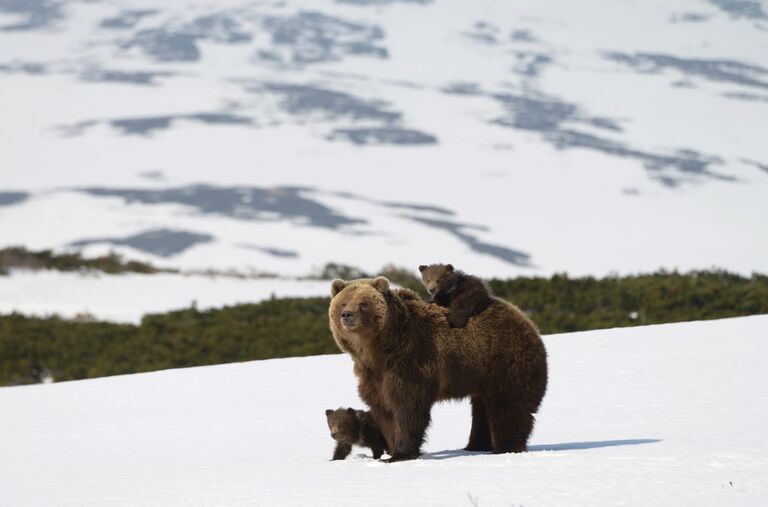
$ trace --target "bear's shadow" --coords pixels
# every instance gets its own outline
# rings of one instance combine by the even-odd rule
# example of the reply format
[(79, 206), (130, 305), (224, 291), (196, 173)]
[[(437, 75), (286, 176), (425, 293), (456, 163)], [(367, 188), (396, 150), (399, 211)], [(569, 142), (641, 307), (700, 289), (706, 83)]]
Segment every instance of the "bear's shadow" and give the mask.
[[(615, 440), (584, 442), (572, 442), (556, 444), (548, 444), (532, 445), (528, 446), (528, 452), (555, 451), (580, 450), (619, 446), (648, 444), (661, 442), (661, 439), (627, 439), (625, 440)], [(455, 450), (447, 450), (425, 453), (419, 458), (426, 460), (439, 460), (455, 458), (465, 456), (486, 455), (491, 453), (485, 452), (468, 451), (461, 449)]]

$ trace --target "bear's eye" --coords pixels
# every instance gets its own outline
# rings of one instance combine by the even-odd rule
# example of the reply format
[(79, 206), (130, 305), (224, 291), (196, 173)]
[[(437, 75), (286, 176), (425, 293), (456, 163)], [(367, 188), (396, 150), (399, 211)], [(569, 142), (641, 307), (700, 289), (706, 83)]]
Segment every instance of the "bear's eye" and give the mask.
[(367, 309), (367, 306), (369, 306), (365, 303), (360, 303), (359, 306), (360, 309), (363, 310)]

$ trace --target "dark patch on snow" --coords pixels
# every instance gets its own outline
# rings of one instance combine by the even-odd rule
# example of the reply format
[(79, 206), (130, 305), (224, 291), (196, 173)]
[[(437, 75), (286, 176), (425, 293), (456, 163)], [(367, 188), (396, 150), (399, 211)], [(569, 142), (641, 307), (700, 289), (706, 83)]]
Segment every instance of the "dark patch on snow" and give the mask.
[(159, 170), (150, 170), (139, 173), (139, 177), (145, 179), (158, 181), (162, 180), (166, 177), (163, 172)]
[(538, 78), (545, 67), (553, 63), (553, 58), (546, 52), (529, 49), (533, 44), (538, 44), (538, 40), (529, 29), (513, 29), (506, 38), (497, 26), (489, 22), (479, 21), (474, 24), (471, 31), (465, 33), (464, 35), (477, 42), (488, 45), (506, 45), (508, 53), (515, 55), (512, 71), (516, 74), (532, 78)]
[(755, 102), (764, 102), (768, 103), (768, 96), (756, 94), (748, 93), (733, 92), (723, 93), (724, 97), (740, 100)]
[(20, 73), (32, 75), (40, 75), (48, 72), (48, 68), (46, 64), (31, 62), (15, 62), (5, 65), (0, 65), (0, 72), (13, 74), (14, 73)]
[(233, 18), (223, 15), (213, 14), (197, 18), (190, 22), (179, 27), (168, 26), (159, 28), (148, 29), (139, 31), (130, 39), (124, 42), (121, 47), (127, 49), (138, 47), (146, 54), (157, 61), (166, 62), (185, 62), (196, 61), (201, 58), (201, 53), (197, 43), (202, 40), (206, 40), (226, 44), (236, 44), (250, 42), (252, 37), (249, 32), (241, 28), (240, 23)]
[(72, 136), (80, 135), (86, 130), (100, 124), (107, 124), (119, 130), (121, 135), (152, 135), (155, 131), (169, 129), (175, 121), (184, 120), (189, 120), (211, 125), (238, 125), (247, 126), (255, 124), (252, 118), (228, 113), (213, 112), (211, 113), (196, 113), (147, 117), (101, 120), (88, 120), (72, 125), (59, 128), (65, 135)]
[[(576, 105), (543, 96), (532, 97), (507, 94), (498, 94), (493, 96), (505, 106), (509, 115), (493, 120), (496, 124), (540, 133), (545, 140), (559, 149), (583, 148), (601, 152), (609, 155), (634, 159), (642, 163), (644, 167), (650, 171), (655, 179), (668, 186), (673, 187), (679, 186), (686, 178), (696, 176), (731, 182), (736, 181), (734, 177), (717, 173), (711, 170), (711, 166), (723, 164), (723, 160), (715, 156), (707, 156), (692, 150), (680, 149), (670, 153), (657, 153), (633, 148), (620, 141), (602, 137), (575, 129), (578, 125), (595, 127), (606, 131), (619, 132), (623, 129), (613, 119), (584, 115)], [(677, 171), (670, 175), (669, 170)]]
[(516, 265), (530, 267), (531, 263), (530, 255), (524, 252), (498, 245), (483, 242), (479, 240), (473, 235), (467, 233), (466, 229), (488, 230), (484, 227), (470, 224), (466, 224), (444, 220), (439, 220), (428, 218), (409, 215), (404, 215), (403, 217), (428, 226), (444, 230), (452, 234), (466, 244), (473, 250), (477, 252), (493, 256), (505, 262)]
[(267, 247), (254, 245), (250, 244), (243, 243), (238, 245), (239, 246), (246, 249), (258, 251), (275, 257), (282, 258), (299, 258), (299, 253), (293, 250), (289, 250), (273, 247)]
[(526, 29), (515, 29), (510, 34), (510, 40), (514, 42), (520, 42), (533, 43), (538, 41), (533, 35), (531, 31)]
[(155, 81), (156, 78), (173, 76), (175, 74), (171, 72), (141, 71), (127, 71), (100, 69), (91, 69), (81, 73), (80, 78), (85, 81), (98, 82), (119, 83), (150, 86), (158, 84)]
[(33, 30), (52, 27), (59, 20), (63, 18), (64, 14), (61, 0), (0, 0), (0, 12), (20, 16), (24, 19), (17, 23), (0, 26), (0, 31), (18, 31)]
[(478, 21), (473, 26), (471, 31), (465, 32), (465, 36), (477, 42), (488, 45), (495, 45), (500, 43), (500, 29), (491, 23), (483, 21)]
[(583, 114), (576, 105), (555, 98), (543, 96), (530, 96), (506, 94), (497, 94), (492, 97), (502, 103), (510, 114), (506, 117), (497, 119), (495, 123), (520, 129), (547, 132), (560, 129), (565, 122), (570, 122), (588, 125), (602, 129), (617, 132), (623, 131), (621, 127), (615, 120), (603, 117), (593, 117)]
[(110, 125), (121, 130), (123, 134), (133, 134), (146, 135), (157, 129), (165, 129), (169, 128), (172, 122), (178, 120), (192, 120), (211, 125), (250, 125), (254, 122), (251, 118), (227, 113), (196, 113), (194, 114), (163, 116), (143, 118), (111, 120)]
[(763, 9), (762, 2), (758, 0), (706, 0), (710, 3), (716, 6), (722, 11), (735, 18), (768, 19), (768, 16)]
[(336, 129), (327, 137), (332, 140), (344, 139), (358, 145), (373, 145), (378, 144), (401, 145), (415, 145), (434, 144), (438, 141), (435, 136), (417, 130), (394, 127), (369, 127), (365, 128), (348, 128)]
[(457, 213), (449, 209), (437, 206), (421, 204), (389, 201), (380, 201), (369, 198), (365, 196), (343, 191), (329, 192), (329, 194), (338, 197), (348, 199), (361, 201), (380, 206), (393, 209), (402, 209), (417, 212), (425, 212), (433, 214), (438, 214), (446, 216), (453, 216)]
[(480, 87), (477, 83), (471, 82), (453, 82), (442, 88), (443, 92), (448, 94), (473, 96), (482, 94)]
[(632, 54), (612, 52), (604, 55), (610, 60), (627, 65), (641, 72), (648, 73), (659, 73), (668, 69), (676, 70), (688, 76), (697, 76), (712, 81), (723, 82), (764, 89), (768, 89), (768, 81), (760, 80), (768, 77), (768, 69), (756, 65), (748, 64), (732, 60), (717, 60), (689, 59), (661, 54), (639, 53)]
[(197, 18), (183, 27), (185, 31), (197, 35), (201, 38), (221, 43), (233, 44), (250, 42), (252, 38), (251, 34), (246, 30), (241, 28), (240, 22), (231, 17), (224, 15), (211, 14)]
[(429, 205), (424, 205), (408, 203), (392, 202), (377, 202), (379, 205), (390, 208), (397, 209), (404, 209), (412, 211), (433, 213), (443, 215), (451, 216), (456, 215), (454, 211), (445, 208)]
[(383, 30), (378, 26), (355, 23), (339, 18), (312, 11), (302, 11), (290, 16), (267, 16), (262, 21), (262, 27), (272, 34), (272, 49), (260, 51), (255, 57), (260, 60), (282, 65), (302, 65), (342, 60), (347, 55), (360, 55), (381, 58), (388, 58), (387, 49), (379, 45), (385, 36)]
[(123, 50), (135, 47), (140, 47), (144, 53), (158, 61), (164, 62), (179, 61), (197, 61), (202, 56), (196, 42), (201, 38), (197, 35), (172, 31), (164, 29), (149, 29), (138, 32), (134, 37), (122, 45)]
[(143, 18), (155, 15), (161, 11), (154, 9), (128, 9), (126, 10), (122, 10), (117, 16), (103, 19), (100, 24), (101, 28), (114, 29), (127, 29), (134, 28)]
[(28, 199), (29, 194), (25, 192), (0, 192), (0, 206), (8, 206), (18, 204)]
[(80, 247), (100, 243), (106, 243), (118, 246), (128, 246), (147, 253), (163, 257), (169, 257), (183, 252), (196, 245), (210, 242), (214, 239), (212, 235), (194, 233), (186, 231), (166, 229), (156, 229), (126, 237), (114, 237), (92, 238), (80, 240), (70, 243), (70, 246)]
[(336, 0), (336, 3), (355, 5), (364, 6), (378, 6), (389, 5), (397, 3), (403, 3), (425, 5), (431, 4), (434, 0)]
[(123, 198), (129, 203), (137, 202), (145, 204), (179, 204), (189, 206), (204, 214), (221, 215), (244, 220), (277, 221), (287, 220), (322, 228), (337, 229), (346, 226), (367, 223), (362, 219), (347, 217), (303, 195), (309, 189), (288, 187), (265, 188), (255, 187), (219, 187), (207, 185), (188, 186), (155, 190), (149, 189), (85, 188), (80, 190), (94, 196)]
[(322, 114), (325, 118), (332, 119), (342, 118), (356, 120), (370, 120), (388, 123), (394, 122), (403, 117), (401, 113), (390, 110), (387, 103), (380, 101), (362, 99), (349, 94), (328, 89), (310, 86), (279, 83), (267, 83), (260, 87), (250, 89), (254, 91), (264, 90), (284, 97), (281, 105), (284, 110), (294, 115)]
[[(584, 148), (602, 152), (611, 155), (638, 160), (647, 169), (652, 173), (654, 179), (670, 187), (676, 187), (685, 181), (680, 177), (685, 175), (705, 177), (716, 180), (732, 182), (737, 181), (735, 177), (714, 172), (709, 168), (714, 165), (723, 165), (723, 160), (715, 156), (706, 156), (692, 150), (680, 149), (671, 154), (661, 154), (631, 148), (620, 142), (599, 137), (591, 134), (570, 130), (561, 130), (548, 133), (546, 137), (552, 144), (561, 149), (576, 148)], [(674, 175), (662, 171), (673, 169), (680, 174)]]
[(548, 55), (544, 53), (532, 51), (515, 51), (516, 60), (513, 66), (513, 71), (518, 74), (528, 77), (535, 78), (540, 76), (543, 69), (553, 62), (552, 58)]
[(747, 159), (742, 159), (742, 162), (749, 165), (753, 166), (768, 174), (768, 164), (764, 164), (759, 162)]
[(264, 83), (248, 87), (249, 91), (259, 93), (271, 93), (284, 97), (280, 104), (284, 111), (292, 115), (307, 118), (320, 116), (323, 120), (350, 120), (356, 122), (366, 122), (365, 126), (358, 127), (354, 126), (334, 129), (325, 137), (330, 140), (344, 140), (360, 145), (386, 144), (405, 145), (434, 144), (438, 139), (433, 135), (412, 129), (404, 128), (399, 125), (403, 115), (391, 109), (388, 103), (382, 101), (365, 99), (342, 92), (313, 86), (282, 83)]
[(699, 23), (708, 21), (710, 19), (710, 15), (688, 12), (673, 15), (670, 20), (673, 23)]

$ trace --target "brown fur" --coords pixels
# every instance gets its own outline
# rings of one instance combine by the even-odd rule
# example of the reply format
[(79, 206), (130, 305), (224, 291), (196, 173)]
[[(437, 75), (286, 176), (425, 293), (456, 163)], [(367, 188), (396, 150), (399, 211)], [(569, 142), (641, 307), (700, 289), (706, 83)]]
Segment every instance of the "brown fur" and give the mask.
[(383, 435), (373, 419), (370, 412), (348, 408), (340, 408), (335, 410), (329, 409), (325, 411), (332, 438), (337, 442), (332, 459), (337, 460), (345, 459), (350, 454), (353, 445), (371, 448), (374, 459), (379, 459), (387, 447)]
[(456, 328), (464, 327), (470, 318), (481, 313), (490, 306), (492, 299), (491, 291), (480, 278), (469, 275), (459, 270), (455, 270), (451, 264), (419, 265), (423, 283), (432, 297), (429, 301), (449, 309), (448, 320), (450, 326)]
[(424, 301), (412, 291), (405, 289), (391, 290), (387, 278), (348, 281), (334, 280), (329, 311), (330, 327), (337, 345), (352, 357), (360, 396), (371, 407), (371, 414), (384, 435), (392, 461), (418, 457), (430, 419), (431, 407), (436, 401), (472, 397), (472, 427), (466, 449), (499, 453), (524, 451), (534, 423), (534, 416), (546, 391), (547, 377), (546, 351), (535, 326), (518, 308), (495, 297), (487, 310), (471, 319), (464, 328), (451, 328), (446, 320), (448, 309)]

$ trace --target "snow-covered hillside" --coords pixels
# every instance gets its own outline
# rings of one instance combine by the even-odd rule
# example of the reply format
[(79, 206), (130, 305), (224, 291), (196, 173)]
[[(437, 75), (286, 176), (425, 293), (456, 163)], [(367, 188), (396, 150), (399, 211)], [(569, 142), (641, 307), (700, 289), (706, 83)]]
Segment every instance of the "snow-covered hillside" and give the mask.
[(468, 403), (438, 405), (422, 459), (390, 465), (374, 461), (361, 449), (344, 462), (329, 462), (333, 447), (322, 410), (342, 406), (361, 407), (349, 358), (343, 355), (250, 362), (28, 387), (0, 388), (0, 505), (19, 507), (146, 506), (359, 505), (506, 505), (766, 505), (768, 498), (768, 408), (764, 395), (768, 354), (768, 316), (545, 336), (550, 359), (551, 381), (528, 452), (517, 456), (461, 452), (469, 431)]
[(578, 4), (548, 0), (223, 0), (212, 2), (185, 0), (0, 0), (0, 246), (117, 251), (172, 267), (259, 270), (302, 276), (332, 260), (374, 271), (389, 263), (415, 268), (419, 263), (445, 260), (482, 275), (627, 272), (718, 266), (741, 272), (768, 271), (768, 143), (768, 3), (756, 0), (582, 0)]
[(144, 315), (150, 313), (160, 313), (194, 306), (201, 310), (230, 305), (255, 302), (275, 297), (302, 297), (325, 296), (329, 294), (329, 281), (261, 278), (239, 278), (220, 276), (165, 274), (144, 275), (139, 274), (106, 275), (95, 272), (77, 273), (15, 271), (0, 283), (0, 313), (18, 312), (28, 315), (46, 316), (54, 314), (68, 318), (88, 315), (105, 321), (139, 323)]

